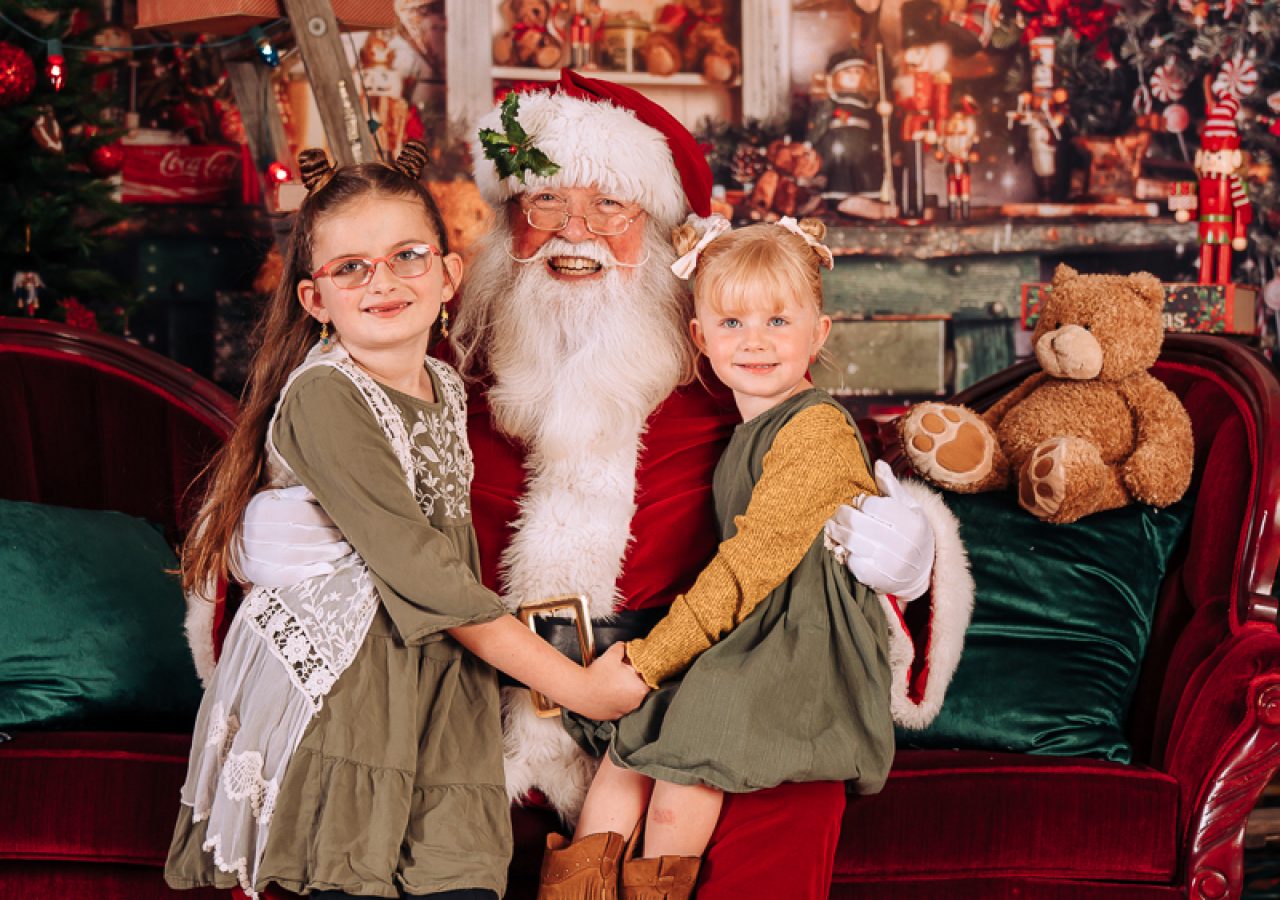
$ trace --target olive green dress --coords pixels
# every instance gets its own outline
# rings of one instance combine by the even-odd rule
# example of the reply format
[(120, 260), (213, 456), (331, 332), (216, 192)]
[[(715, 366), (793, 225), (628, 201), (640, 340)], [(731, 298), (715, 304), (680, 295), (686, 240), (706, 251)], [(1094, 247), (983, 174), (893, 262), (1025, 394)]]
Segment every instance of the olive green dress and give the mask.
[[(591, 750), (607, 750), (616, 764), (660, 780), (682, 784), (703, 784), (729, 792), (755, 791), (786, 782), (845, 780), (859, 793), (874, 793), (882, 787), (893, 759), (894, 737), (891, 715), (887, 623), (875, 593), (855, 580), (826, 547), (820, 524), (799, 564), (734, 627), (697, 656), (683, 675), (663, 680), (638, 709), (614, 723), (592, 723), (571, 714), (563, 716), (570, 733)], [(864, 464), (867, 453), (847, 412), (824, 392), (811, 388), (738, 426), (717, 467), (712, 487), (722, 541), (729, 541), (741, 527), (775, 438), (799, 413), (819, 404), (834, 406), (843, 418), (840, 440), (856, 441)], [(806, 519), (822, 522), (834, 509), (806, 510)]]
[[(271, 882), (298, 893), (327, 889), (383, 898), (476, 887), (503, 893), (511, 848), (510, 813), (504, 785), (499, 698), (494, 671), (443, 633), (447, 627), (495, 619), (504, 612), (497, 597), (478, 583), (478, 552), (468, 510), (472, 461), (466, 445), (460, 380), (443, 364), (429, 360), (436, 400), (432, 404), (382, 386), (408, 434), (415, 491), (407, 489), (404, 461), (397, 458), (377, 420), (392, 407), (374, 411), (348, 377), (328, 366), (317, 366), (297, 377), (282, 400), (272, 431), (276, 450), (321, 504), (369, 569), (379, 601), (364, 639), (304, 731), (275, 794), (269, 831), (252, 886), (258, 892)], [(206, 821), (193, 821), (193, 807), (183, 803), (165, 871), (171, 887), (236, 886), (237, 874), (217, 866), (206, 848)]]

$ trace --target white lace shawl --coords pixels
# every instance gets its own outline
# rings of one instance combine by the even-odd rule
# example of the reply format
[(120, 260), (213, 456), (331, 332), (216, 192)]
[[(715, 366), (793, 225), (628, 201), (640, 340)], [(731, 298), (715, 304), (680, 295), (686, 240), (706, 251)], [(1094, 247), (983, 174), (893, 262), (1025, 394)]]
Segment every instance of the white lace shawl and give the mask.
[[(235, 873), (241, 888), (252, 897), (280, 783), (303, 734), (339, 676), (349, 666), (366, 637), (378, 600), (368, 568), (354, 551), (336, 563), (332, 571), (283, 587), (253, 587), (245, 598), (232, 625), (197, 718), (188, 774), (181, 801), (193, 808), (193, 822), (208, 821), (204, 846), (220, 870)], [(402, 468), (407, 483), (426, 515), (441, 500), (449, 514), (466, 516), (472, 459), (465, 437), (465, 395), (460, 379), (445, 363), (426, 358), (443, 390), (445, 416), (418, 419), (411, 435), (395, 404), (368, 374), (358, 367), (340, 343), (327, 350), (315, 346), (281, 391), (281, 401), (300, 374), (318, 366), (330, 366), (349, 378), (368, 404)], [(416, 490), (414, 439), (419, 440), (423, 456), (462, 476), (460, 497), (457, 490)], [(280, 408), (279, 402), (268, 429), (266, 449), (273, 488), (290, 487), (301, 484), (276, 448), (271, 436)]]

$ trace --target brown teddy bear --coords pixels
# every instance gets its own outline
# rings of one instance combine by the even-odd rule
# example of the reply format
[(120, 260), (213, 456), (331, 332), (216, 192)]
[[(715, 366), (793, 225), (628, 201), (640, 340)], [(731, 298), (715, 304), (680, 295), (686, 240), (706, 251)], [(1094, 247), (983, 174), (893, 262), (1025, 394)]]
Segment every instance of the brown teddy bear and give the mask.
[(652, 27), (639, 49), (639, 55), (643, 59), (646, 72), (662, 77), (669, 76), (680, 70), (683, 62), (682, 40), (689, 18), (689, 11), (685, 3), (667, 3), (659, 9)]
[(505, 11), (512, 24), (510, 29), (495, 39), (493, 51), (494, 62), (499, 65), (529, 66), (543, 68), (552, 68), (559, 64), (562, 54), (562, 45), (549, 29), (553, 6), (550, 0), (508, 0)]
[(688, 71), (701, 72), (708, 81), (719, 83), (727, 83), (736, 79), (741, 69), (740, 51), (728, 41), (723, 26), (725, 7), (723, 0), (685, 0), (685, 4), (690, 10), (692, 22), (684, 41), (684, 69)]
[(917, 405), (899, 422), (905, 453), (917, 472), (943, 488), (968, 493), (994, 490), (1017, 484), (1020, 505), (1047, 522), (1070, 523), (1092, 513), (1136, 502), (1164, 508), (1181, 498), (1189, 485), (1194, 461), (1190, 418), (1176, 397), (1147, 371), (1157, 358), (1163, 338), (1161, 312), (1165, 293), (1154, 275), (1081, 275), (1063, 264), (1058, 268), (1031, 340), (1042, 368), (981, 415), (963, 407), (930, 402)]

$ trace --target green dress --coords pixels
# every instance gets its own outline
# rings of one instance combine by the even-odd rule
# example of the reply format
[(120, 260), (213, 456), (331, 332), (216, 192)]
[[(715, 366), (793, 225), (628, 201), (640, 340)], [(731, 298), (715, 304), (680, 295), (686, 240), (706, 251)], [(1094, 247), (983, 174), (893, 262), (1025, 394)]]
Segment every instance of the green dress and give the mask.
[[(492, 620), (504, 612), (497, 597), (478, 583), (478, 553), (469, 511), (471, 456), (466, 446), (462, 388), (458, 376), (440, 362), (428, 360), (437, 399), (432, 403), (377, 385), (383, 404), (361, 394), (350, 378), (330, 366), (317, 366), (295, 378), (281, 403), (272, 428), (275, 449), (330, 516), (367, 567), (379, 600), (353, 659), (324, 696), (271, 795), (270, 826), (251, 885), (260, 892), (270, 881), (297, 893), (326, 889), (382, 898), (474, 887), (503, 893), (511, 850), (510, 813), (503, 778), (501, 726), (495, 672), (443, 633), (455, 625)], [(207, 846), (206, 820), (196, 821), (185, 794), (164, 874), (171, 887), (236, 886), (239, 874), (216, 864)], [(404, 459), (397, 458), (378, 419), (398, 414), (410, 445)], [(413, 491), (407, 486), (405, 468), (412, 469)], [(193, 759), (202, 736), (198, 719)]]
[[(755, 791), (790, 781), (848, 780), (859, 793), (874, 793), (882, 787), (894, 754), (887, 625), (875, 593), (854, 580), (826, 547), (820, 529), (798, 566), (739, 625), (695, 659), (682, 676), (664, 682), (633, 712), (614, 723), (592, 723), (567, 713), (564, 719), (572, 734), (597, 754), (607, 746), (614, 763), (659, 780), (682, 784), (704, 784), (729, 792)], [(810, 389), (738, 426), (716, 469), (712, 488), (722, 541), (736, 534), (735, 517), (745, 514), (767, 454), (780, 430), (800, 412), (819, 403), (837, 407), (852, 427), (847, 412), (821, 390)]]

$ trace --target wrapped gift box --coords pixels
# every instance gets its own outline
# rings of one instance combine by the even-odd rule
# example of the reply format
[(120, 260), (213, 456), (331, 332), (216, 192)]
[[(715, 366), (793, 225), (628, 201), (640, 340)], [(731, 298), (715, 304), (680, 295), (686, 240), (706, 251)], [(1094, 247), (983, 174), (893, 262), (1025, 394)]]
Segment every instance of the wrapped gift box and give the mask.
[[(1257, 334), (1257, 291), (1254, 287), (1232, 284), (1165, 283), (1164, 327), (1167, 332), (1185, 332), (1247, 334)], [(1025, 329), (1035, 328), (1042, 299), (1052, 286), (1046, 283), (1030, 283), (1022, 285), (1022, 324)]]
[[(175, 31), (234, 35), (246, 32), (252, 27), (286, 17), (282, 5), (276, 0), (201, 0), (200, 4), (186, 0), (138, 0), (138, 28), (163, 28)], [(368, 30), (396, 27), (397, 21), (392, 0), (334, 0), (332, 6), (339, 25), (354, 30)]]
[(239, 202), (241, 197), (241, 150), (238, 146), (222, 145), (203, 145), (157, 144), (153, 145), (126, 145), (123, 171), (122, 202), (129, 203), (187, 204), (215, 204)]

